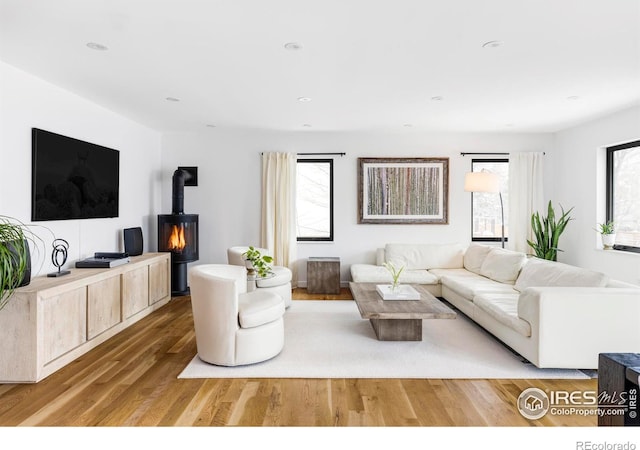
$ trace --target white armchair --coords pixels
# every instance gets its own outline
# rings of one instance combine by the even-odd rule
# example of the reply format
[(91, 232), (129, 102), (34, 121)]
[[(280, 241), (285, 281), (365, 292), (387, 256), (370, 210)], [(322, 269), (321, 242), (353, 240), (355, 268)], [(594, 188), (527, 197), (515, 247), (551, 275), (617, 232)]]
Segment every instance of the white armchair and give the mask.
[[(257, 289), (276, 293), (282, 297), (285, 303), (287, 309), (292, 303), (292, 287), (291, 283), (292, 277), (292, 273), (290, 269), (286, 267), (273, 265), (272, 270), (274, 276), (267, 278), (258, 278), (256, 282)], [(243, 255), (249, 248), (248, 246), (235, 246), (227, 249), (228, 264), (246, 267), (245, 258)], [(263, 255), (272, 256), (270, 252), (266, 249), (254, 247)]]
[(220, 264), (207, 264), (193, 267), (189, 270), (191, 293), (191, 299), (198, 355), (200, 359), (208, 363), (225, 366), (233, 366), (257, 363), (271, 358), (280, 353), (284, 344), (284, 326), (283, 317), (285, 309), (284, 302), (281, 296), (263, 289), (247, 292), (246, 268), (237, 266)]

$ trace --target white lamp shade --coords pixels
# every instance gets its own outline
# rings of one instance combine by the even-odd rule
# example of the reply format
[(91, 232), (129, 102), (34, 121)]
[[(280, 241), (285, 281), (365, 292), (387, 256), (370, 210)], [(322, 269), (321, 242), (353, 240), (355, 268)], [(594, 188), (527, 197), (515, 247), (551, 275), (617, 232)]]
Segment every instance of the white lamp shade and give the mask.
[(484, 172), (474, 172), (466, 173), (465, 178), (464, 190), (468, 192), (487, 192), (496, 193), (500, 192), (500, 181), (498, 175), (490, 172), (482, 171)]

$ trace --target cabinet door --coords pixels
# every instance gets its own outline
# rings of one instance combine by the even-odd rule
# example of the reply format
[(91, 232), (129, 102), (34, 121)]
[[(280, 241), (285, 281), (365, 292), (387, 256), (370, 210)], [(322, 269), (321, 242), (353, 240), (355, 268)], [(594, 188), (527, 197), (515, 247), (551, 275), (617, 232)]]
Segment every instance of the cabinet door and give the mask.
[(120, 276), (114, 276), (105, 280), (88, 285), (88, 302), (87, 327), (88, 339), (91, 339), (120, 322), (121, 320), (121, 289)]
[(129, 271), (122, 275), (122, 306), (123, 320), (128, 318), (146, 308), (149, 303), (149, 272), (148, 267), (141, 267), (141, 268)]
[(82, 287), (56, 296), (41, 299), (43, 314), (43, 324), (42, 328), (44, 336), (42, 340), (44, 361), (49, 362), (80, 345), (86, 341), (86, 327), (87, 293), (86, 287)]
[(149, 266), (149, 305), (150, 305), (170, 295), (170, 275), (169, 260), (168, 258), (161, 261), (154, 263)]

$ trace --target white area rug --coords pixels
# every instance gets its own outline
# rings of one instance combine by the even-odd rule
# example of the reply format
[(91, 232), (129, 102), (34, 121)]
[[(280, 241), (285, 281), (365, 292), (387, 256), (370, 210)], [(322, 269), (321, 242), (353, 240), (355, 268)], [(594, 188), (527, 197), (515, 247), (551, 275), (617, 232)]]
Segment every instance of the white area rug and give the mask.
[(271, 360), (247, 366), (233, 367), (220, 367), (203, 362), (196, 355), (178, 378), (503, 378), (508, 379), (531, 378), (550, 378), (589, 379), (587, 375), (578, 370), (539, 369), (521, 359), (461, 313), (454, 320), (423, 320), (423, 342), (400, 342), (378, 341), (369, 321), (361, 318), (354, 301), (295, 301), (285, 314), (285, 343), (283, 351)]

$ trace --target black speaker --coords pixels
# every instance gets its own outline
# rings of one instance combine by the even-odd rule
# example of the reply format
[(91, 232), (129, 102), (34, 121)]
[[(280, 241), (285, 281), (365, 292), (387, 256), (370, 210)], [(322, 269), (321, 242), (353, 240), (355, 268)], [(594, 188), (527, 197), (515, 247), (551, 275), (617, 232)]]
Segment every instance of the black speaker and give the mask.
[(141, 255), (143, 252), (143, 236), (141, 227), (136, 227), (134, 228), (128, 228), (123, 230), (124, 240), (124, 248), (125, 252), (132, 256)]

